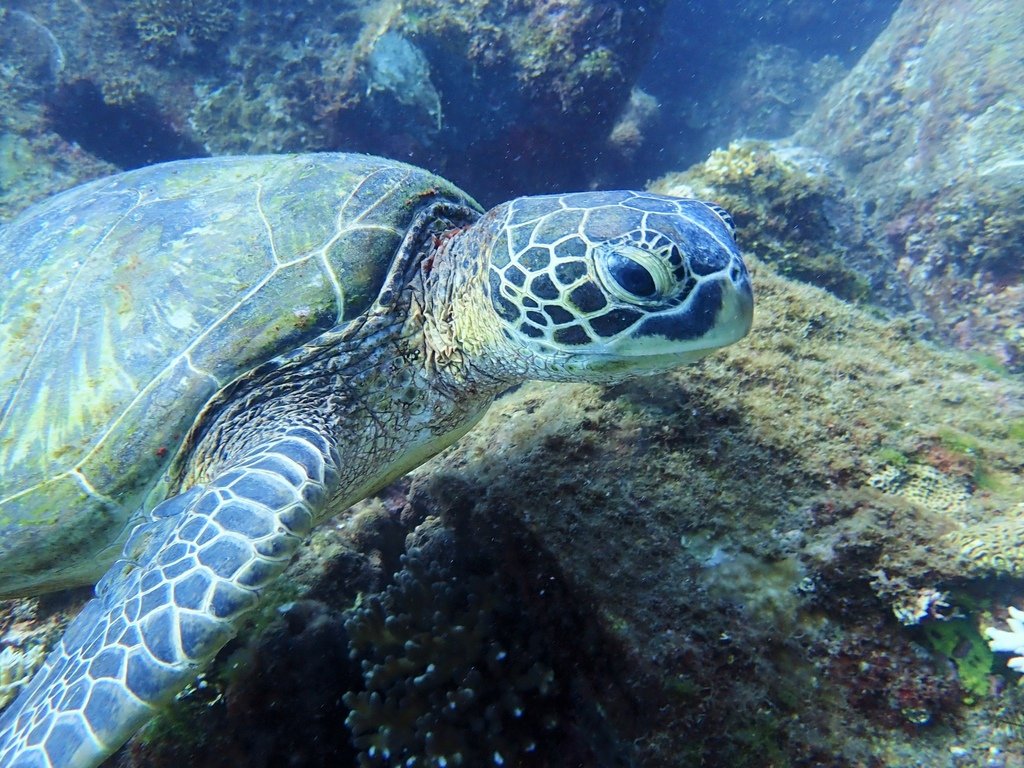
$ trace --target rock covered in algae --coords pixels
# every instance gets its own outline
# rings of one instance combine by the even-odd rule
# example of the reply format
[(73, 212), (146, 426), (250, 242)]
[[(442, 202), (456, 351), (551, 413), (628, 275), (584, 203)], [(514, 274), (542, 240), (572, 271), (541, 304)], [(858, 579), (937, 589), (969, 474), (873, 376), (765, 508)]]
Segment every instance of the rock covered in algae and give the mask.
[[(153, 0), (87, 3), (26, 0), (13, 10), (0, 8), (0, 77), (4, 115), (0, 124), (0, 207), (8, 193), (23, 204), (87, 176), (172, 159), (210, 154), (330, 150), (366, 151), (428, 166), (493, 202), (521, 193), (576, 186), (593, 175), (594, 157), (602, 152), (650, 50), (666, 0), (638, 4), (615, 0), (546, 0), (540, 3), (451, 0), (251, 3)], [(510, 157), (498, 173), (493, 157)], [(33, 168), (64, 170), (63, 174), (31, 172)], [(83, 165), (69, 174), (61, 165)], [(532, 162), (513, 162), (528, 154)]]
[[(947, 661), (915, 651), (897, 621), (897, 612), (946, 584), (963, 586), (991, 574), (1019, 574), (1023, 453), (1019, 425), (1024, 409), (1024, 387), (919, 341), (904, 321), (882, 322), (815, 289), (787, 282), (762, 265), (756, 269), (757, 317), (752, 337), (697, 367), (612, 388), (528, 386), (496, 407), (476, 432), (433, 465), (434, 503), (445, 511), (444, 476), (470, 477), (478, 495), (472, 514), (522, 520), (555, 559), (601, 625), (629, 649), (631, 695), (653, 708), (624, 729), (643, 746), (643, 765), (672, 765), (669, 753), (726, 765), (754, 764), (752, 755), (772, 739), (794, 764), (810, 765), (819, 749), (852, 764), (867, 745), (839, 723), (845, 719), (907, 729), (956, 720), (961, 694)], [(870, 685), (883, 697), (869, 708), (857, 687)], [(917, 619), (938, 622), (944, 606), (929, 598), (933, 612)], [(971, 639), (984, 645), (975, 626)]]
[(843, 170), (878, 231), (886, 234), (892, 260), (908, 284), (917, 306), (935, 320), (947, 338), (963, 347), (990, 354), (1003, 364), (1019, 369), (1024, 363), (1024, 236), (1024, 150), (1019, 139), (1024, 127), (1024, 79), (1020, 78), (1024, 49), (1024, 6), (1016, 0), (972, 0), (956, 4), (917, 0), (905, 0), (889, 25), (843, 82), (833, 89), (794, 139), (827, 155)]
[(65, 141), (51, 130), (46, 116), (46, 101), (67, 70), (67, 55), (52, 31), (33, 14), (21, 9), (0, 8), (0, 222), (12, 217), (28, 204), (58, 190), (112, 171), (112, 167)]

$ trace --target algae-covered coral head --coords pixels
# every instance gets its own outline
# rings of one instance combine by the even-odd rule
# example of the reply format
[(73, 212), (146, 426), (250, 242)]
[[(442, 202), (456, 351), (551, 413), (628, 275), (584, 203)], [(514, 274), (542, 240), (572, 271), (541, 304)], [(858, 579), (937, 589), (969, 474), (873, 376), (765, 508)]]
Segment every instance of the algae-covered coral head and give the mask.
[(139, 169), (83, 185), (28, 210), (0, 232), (0, 366), (0, 595), (26, 594), (99, 580), (96, 599), (88, 604), (30, 685), (0, 720), (0, 766), (86, 768), (97, 765), (195, 676), (239, 629), (316, 524), (383, 487), (467, 433), (500, 392), (526, 379), (611, 381), (678, 365), (741, 338), (750, 328), (753, 302), (750, 283), (724, 211), (708, 204), (640, 192), (601, 192), (520, 198), (484, 214), (467, 194), (424, 170), (368, 155), (325, 154), (202, 158)]

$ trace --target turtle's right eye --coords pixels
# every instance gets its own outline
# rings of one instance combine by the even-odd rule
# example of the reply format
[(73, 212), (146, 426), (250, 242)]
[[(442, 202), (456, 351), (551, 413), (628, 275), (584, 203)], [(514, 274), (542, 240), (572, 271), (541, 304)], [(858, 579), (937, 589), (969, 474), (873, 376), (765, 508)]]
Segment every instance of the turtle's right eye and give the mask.
[(599, 248), (595, 255), (598, 277), (607, 295), (624, 303), (648, 305), (660, 303), (673, 292), (676, 281), (666, 260), (653, 254), (648, 249), (630, 245), (618, 244), (614, 246)]
[(642, 299), (654, 299), (658, 293), (654, 278), (646, 268), (638, 262), (617, 252), (608, 257), (606, 265), (607, 274), (627, 295)]

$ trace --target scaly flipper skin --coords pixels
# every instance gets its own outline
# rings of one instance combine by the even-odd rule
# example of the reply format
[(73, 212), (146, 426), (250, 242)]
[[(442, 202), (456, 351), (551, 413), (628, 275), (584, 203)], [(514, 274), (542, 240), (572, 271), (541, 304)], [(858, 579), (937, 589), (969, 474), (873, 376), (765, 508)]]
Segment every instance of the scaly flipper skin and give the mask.
[(74, 621), (25, 694), (0, 720), (0, 764), (6, 768), (69, 768), (98, 764), (153, 715), (157, 708), (194, 679), (196, 672), (235, 634), (240, 618), (255, 606), (264, 587), (279, 575), (307, 534), (337, 480), (335, 453), (325, 438), (310, 429), (294, 427), (210, 481), (164, 502), (154, 510), (154, 520), (138, 528), (125, 548), (125, 558), (114, 565), (97, 588), (97, 595)]

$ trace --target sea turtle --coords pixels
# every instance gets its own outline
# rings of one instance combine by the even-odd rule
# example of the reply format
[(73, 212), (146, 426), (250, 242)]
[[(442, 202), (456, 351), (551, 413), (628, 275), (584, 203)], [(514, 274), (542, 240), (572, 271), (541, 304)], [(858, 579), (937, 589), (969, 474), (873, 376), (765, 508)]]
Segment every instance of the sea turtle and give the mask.
[(188, 681), (232, 635), (314, 526), (388, 483), (465, 434), (499, 393), (527, 379), (610, 381), (669, 369), (743, 337), (752, 323), (752, 292), (727, 213), (716, 205), (628, 190), (518, 198), (484, 213), (470, 197), (441, 178), (399, 162), (347, 153), (185, 160), (126, 172), (80, 186), (35, 206), (0, 231), (0, 470), (0, 596), (25, 595), (97, 580), (96, 596), (74, 621), (31, 683), (0, 720), (0, 764), (6, 768), (81, 768), (98, 765)]

